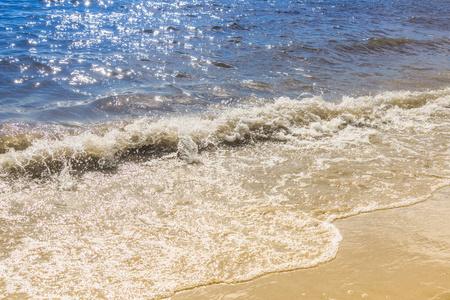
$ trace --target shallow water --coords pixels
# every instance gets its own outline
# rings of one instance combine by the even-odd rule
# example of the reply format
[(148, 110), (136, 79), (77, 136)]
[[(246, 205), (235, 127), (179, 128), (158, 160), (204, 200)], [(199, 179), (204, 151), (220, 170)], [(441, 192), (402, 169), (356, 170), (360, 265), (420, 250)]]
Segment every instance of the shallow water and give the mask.
[(303, 299), (407, 299), (415, 300), (430, 299), (447, 299), (450, 294), (449, 268), (450, 264), (450, 201), (450, 187), (439, 190), (427, 201), (412, 206), (391, 210), (384, 210), (341, 220), (335, 222), (343, 236), (336, 259), (331, 262), (312, 268), (272, 274), (250, 281), (236, 284), (221, 284), (207, 286), (177, 293), (172, 299), (176, 300), (189, 299), (205, 300), (216, 299), (246, 299), (259, 300), (282, 299), (290, 300)]
[(336, 105), (317, 98), (303, 101), (280, 99), (271, 104), (243, 109), (226, 110), (213, 118), (179, 117), (152, 122), (147, 119), (140, 119), (118, 128), (106, 130), (104, 134), (87, 133), (63, 136), (55, 140), (38, 139), (23, 151), (9, 151), (0, 157), (3, 172), (1, 202), (3, 295), (23, 294), (38, 297), (69, 295), (73, 297), (150, 298), (169, 296), (175, 291), (211, 283), (247, 280), (267, 273), (309, 267), (330, 260), (336, 255), (341, 235), (331, 221), (362, 212), (406, 205), (426, 199), (437, 188), (450, 183), (449, 150), (450, 91), (441, 90), (421, 93), (386, 93), (377, 97), (349, 98)]
[(403, 206), (427, 199), (437, 188), (450, 184), (450, 109), (448, 33), (448, 2), (382, 1), (374, 5), (369, 1), (269, 1), (253, 3), (248, 1), (132, 2), (24, 1), (12, 3), (1, 1), (0, 42), (7, 47), (0, 49), (0, 251), (0, 293), (1, 297), (148, 299), (166, 297), (180, 290), (213, 283), (245, 281), (267, 273), (314, 266), (335, 258), (342, 237), (332, 221), (364, 212)]

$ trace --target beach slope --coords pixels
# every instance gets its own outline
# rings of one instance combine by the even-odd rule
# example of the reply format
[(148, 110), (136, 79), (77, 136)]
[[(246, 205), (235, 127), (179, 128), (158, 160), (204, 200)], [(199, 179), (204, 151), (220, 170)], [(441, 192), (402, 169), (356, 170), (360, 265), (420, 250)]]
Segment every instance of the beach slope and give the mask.
[(408, 207), (374, 212), (336, 221), (335, 224), (341, 232), (343, 239), (339, 252), (334, 261), (312, 268), (268, 275), (252, 281), (231, 285), (214, 285), (181, 292), (174, 296), (172, 300), (194, 299), (336, 299), (450, 299), (450, 186), (439, 190), (427, 201)]

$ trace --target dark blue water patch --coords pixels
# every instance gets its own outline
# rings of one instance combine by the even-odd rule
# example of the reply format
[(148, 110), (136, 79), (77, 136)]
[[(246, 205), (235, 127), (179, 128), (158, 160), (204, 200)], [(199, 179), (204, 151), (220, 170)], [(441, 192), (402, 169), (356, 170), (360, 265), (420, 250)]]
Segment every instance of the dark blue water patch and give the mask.
[(354, 53), (352, 54), (361, 53), (395, 53), (413, 55), (420, 55), (420, 51), (426, 51), (430, 53), (434, 51), (444, 52), (448, 52), (450, 43), (450, 39), (442, 38), (435, 40), (429, 40), (425, 41), (412, 39), (404, 37), (394, 38), (376, 38), (372, 37), (362, 41), (358, 40), (348, 41), (345, 44), (339, 43), (335, 46), (335, 49), (344, 53)]
[(440, 17), (438, 17), (428, 16), (425, 11), (424, 13), (419, 16), (413, 16), (408, 19), (408, 22), (415, 24), (434, 30), (440, 30), (438, 31), (445, 30), (450, 31), (450, 25), (449, 18), (444, 16)]
[[(389, 0), (379, 1), (332, 0), (314, 1), (222, 1), (152, 2), (139, 0), (106, 2), (72, 1), (0, 1), (0, 111), (22, 114), (24, 118), (31, 118), (49, 106), (64, 103), (65, 110), (81, 106), (88, 110), (97, 108), (88, 104), (111, 95), (126, 96), (130, 94), (154, 96), (173, 92), (172, 87), (192, 96), (205, 106), (223, 101), (222, 97), (216, 97), (211, 90), (221, 90), (233, 100), (248, 97), (301, 97), (303, 92), (333, 95), (366, 93), (387, 88), (380, 83), (403, 78), (405, 67), (412, 63), (416, 67), (428, 66), (427, 79), (433, 81), (429, 74), (446, 74), (449, 63), (448, 20), (450, 13), (450, 3), (445, 1)], [(419, 73), (411, 77), (407, 87), (423, 81), (424, 75)], [(150, 111), (131, 108), (120, 110), (119, 116), (126, 116), (126, 111), (146, 114)], [(445, 75), (441, 77), (430, 85), (445, 81)], [(86, 111), (85, 117), (98, 114)], [(48, 122), (59, 121), (56, 116)], [(7, 122), (8, 118), (1, 118), (0, 122)], [(378, 65), (372, 70), (369, 65)]]

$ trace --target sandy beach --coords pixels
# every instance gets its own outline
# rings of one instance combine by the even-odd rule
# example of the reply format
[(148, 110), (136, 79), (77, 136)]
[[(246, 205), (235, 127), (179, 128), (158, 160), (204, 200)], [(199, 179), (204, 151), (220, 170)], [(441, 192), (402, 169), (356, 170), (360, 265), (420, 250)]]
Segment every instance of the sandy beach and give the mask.
[(407, 207), (389, 210), (383, 210), (335, 221), (343, 237), (337, 257), (332, 261), (314, 268), (267, 275), (252, 281), (230, 285), (220, 284), (198, 288), (192, 290), (180, 292), (171, 298), (172, 300), (195, 299), (362, 299), (450, 299), (450, 186), (439, 190), (427, 201)]

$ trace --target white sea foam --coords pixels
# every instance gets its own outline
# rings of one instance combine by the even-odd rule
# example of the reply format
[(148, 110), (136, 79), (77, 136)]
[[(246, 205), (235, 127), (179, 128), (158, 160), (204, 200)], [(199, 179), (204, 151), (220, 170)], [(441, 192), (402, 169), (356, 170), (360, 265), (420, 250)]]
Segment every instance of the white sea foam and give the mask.
[[(331, 260), (336, 255), (341, 236), (332, 222), (336, 219), (374, 210), (398, 207), (424, 200), (437, 188), (450, 184), (450, 89), (425, 92), (397, 92), (359, 98), (345, 98), (341, 103), (328, 103), (317, 97), (299, 101), (281, 98), (269, 104), (253, 107), (214, 110), (205, 116), (187, 116), (153, 121), (143, 118), (74, 135), (67, 134), (58, 139), (37, 138), (27, 149), (7, 152), (0, 157), (4, 174), (1, 179), (0, 218), (3, 222), (0, 238), (10, 241), (1, 247), (0, 266), (0, 295), (4, 297), (27, 296), (35, 298), (51, 297), (148, 299), (169, 296), (177, 291), (206, 284), (247, 280), (267, 273), (309, 267)], [(36, 168), (53, 175), (43, 178), (26, 176)], [(83, 170), (83, 164), (93, 163), (93, 168)], [(23, 170), (23, 175), (12, 172), (14, 168)], [(116, 166), (103, 171), (100, 166)]]
[[(156, 151), (169, 152), (176, 151), (181, 137), (189, 137), (196, 143), (199, 150), (222, 144), (244, 143), (257, 140), (286, 140), (295, 135), (319, 137), (336, 134), (347, 126), (360, 127), (390, 127), (398, 129), (404, 129), (416, 126), (417, 119), (430, 119), (441, 112), (445, 113), (449, 104), (450, 91), (447, 89), (427, 92), (390, 92), (371, 97), (350, 98), (346, 97), (339, 104), (329, 103), (317, 97), (299, 101), (282, 98), (278, 99), (272, 104), (258, 107), (226, 110), (215, 114), (210, 118), (188, 117), (167, 118), (156, 122), (146, 118), (137, 119), (124, 126), (112, 124), (103, 134), (97, 134), (93, 131), (72, 135), (66, 134), (57, 140), (42, 138), (35, 139), (30, 147), (21, 151), (10, 151), (0, 156), (0, 165), (3, 170), (16, 169), (51, 168), (53, 164), (60, 166), (69, 161), (94, 162), (100, 167), (115, 164), (120, 157), (135, 149), (152, 148)], [(420, 126), (435, 126), (433, 121)]]

